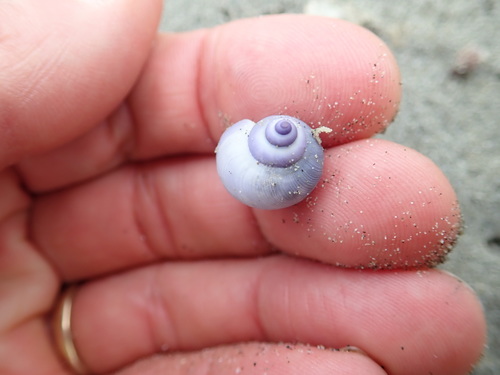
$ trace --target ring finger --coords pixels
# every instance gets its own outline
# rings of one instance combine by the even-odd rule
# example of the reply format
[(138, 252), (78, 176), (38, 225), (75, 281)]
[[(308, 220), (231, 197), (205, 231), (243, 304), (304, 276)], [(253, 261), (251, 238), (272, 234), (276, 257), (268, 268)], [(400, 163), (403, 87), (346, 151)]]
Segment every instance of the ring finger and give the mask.
[(485, 333), (479, 301), (463, 282), (437, 270), (423, 271), (386, 272), (344, 270), (306, 261), (276, 256), (254, 260), (229, 260), (171, 263), (155, 265), (88, 283), (78, 291), (74, 302), (73, 331), (76, 346), (83, 361), (95, 372), (112, 371), (159, 352), (186, 352), (209, 347), (252, 341), (300, 342), (336, 348), (352, 345), (361, 349), (391, 374), (466, 373), (479, 357)]

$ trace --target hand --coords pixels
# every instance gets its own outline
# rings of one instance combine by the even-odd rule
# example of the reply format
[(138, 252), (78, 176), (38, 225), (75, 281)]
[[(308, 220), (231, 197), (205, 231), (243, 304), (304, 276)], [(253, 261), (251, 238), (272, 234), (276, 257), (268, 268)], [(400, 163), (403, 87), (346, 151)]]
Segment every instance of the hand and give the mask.
[[(80, 358), (93, 373), (117, 372), (124, 375), (157, 373), (266, 374), (340, 373), (345, 374), (467, 374), (480, 356), (485, 340), (485, 322), (479, 302), (471, 289), (451, 275), (431, 268), (443, 260), (459, 233), (460, 216), (453, 190), (439, 169), (425, 157), (396, 143), (366, 139), (385, 128), (396, 113), (400, 97), (400, 79), (395, 61), (385, 45), (368, 31), (339, 20), (290, 15), (239, 21), (213, 29), (175, 35), (155, 35), (161, 1), (59, 2), (1, 3), (2, 16), (0, 111), (0, 306), (0, 374), (69, 374), (58, 355), (47, 324), (63, 284), (78, 283), (73, 305), (72, 334)], [(296, 116), (310, 124), (330, 126), (334, 131), (324, 139), (326, 156), (324, 180), (307, 201), (288, 209), (273, 211), (252, 210), (233, 199), (222, 186), (215, 172), (213, 152), (224, 126), (244, 118), (257, 119), (279, 113)], [(356, 346), (363, 352), (325, 349)]]

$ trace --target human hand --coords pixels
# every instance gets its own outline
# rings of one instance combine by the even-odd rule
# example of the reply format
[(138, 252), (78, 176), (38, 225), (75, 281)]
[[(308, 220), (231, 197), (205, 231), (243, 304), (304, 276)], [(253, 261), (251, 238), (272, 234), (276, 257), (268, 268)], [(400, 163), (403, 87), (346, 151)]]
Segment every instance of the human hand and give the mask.
[[(485, 322), (478, 300), (465, 284), (445, 272), (427, 268), (440, 262), (456, 238), (461, 222), (455, 194), (444, 176), (431, 161), (406, 147), (382, 140), (365, 140), (389, 124), (398, 109), (400, 91), (398, 69), (387, 47), (367, 31), (341, 21), (301, 16), (264, 17), (180, 35), (154, 35), (161, 2), (43, 2), (1, 5), (3, 16), (1, 104), (0, 172), (0, 301), (0, 369), (2, 374), (68, 374), (58, 356), (47, 323), (63, 283), (80, 282), (73, 304), (72, 331), (80, 359), (95, 373), (117, 371), (121, 374), (253, 373), (466, 374), (479, 357), (485, 340)], [(255, 211), (239, 203), (226, 192), (216, 176), (213, 151), (224, 126), (243, 118), (257, 119), (280, 113), (296, 116), (312, 125), (332, 126), (332, 136), (323, 138), (326, 149), (324, 180), (306, 201), (287, 210)], [(328, 348), (357, 347), (365, 352), (321, 350), (317, 344)]]

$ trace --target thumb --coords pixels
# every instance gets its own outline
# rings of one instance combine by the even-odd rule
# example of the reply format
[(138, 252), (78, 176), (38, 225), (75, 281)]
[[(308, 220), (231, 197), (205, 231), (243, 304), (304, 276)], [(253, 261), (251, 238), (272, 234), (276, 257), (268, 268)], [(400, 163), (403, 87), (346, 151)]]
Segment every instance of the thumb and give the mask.
[(28, 0), (21, 2), (0, 2), (0, 16), (2, 23), (0, 40), (0, 169), (26, 156), (55, 147), (81, 134), (101, 120), (118, 105), (133, 85), (148, 55), (161, 11), (162, 0), (134, 1), (130, 0), (93, 1)]

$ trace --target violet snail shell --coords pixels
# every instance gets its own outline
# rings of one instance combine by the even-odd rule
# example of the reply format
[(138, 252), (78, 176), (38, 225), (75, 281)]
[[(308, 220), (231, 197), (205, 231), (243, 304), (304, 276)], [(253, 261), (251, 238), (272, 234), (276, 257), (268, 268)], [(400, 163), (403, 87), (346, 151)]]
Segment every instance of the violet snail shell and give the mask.
[(217, 171), (225, 187), (232, 196), (249, 206), (261, 209), (280, 209), (294, 205), (305, 199), (313, 190), (319, 181), (322, 174), (324, 153), (318, 137), (314, 130), (300, 120), (293, 117), (282, 115), (268, 116), (256, 123), (247, 119), (239, 121), (227, 129), (223, 134), (216, 149), (216, 157)]

